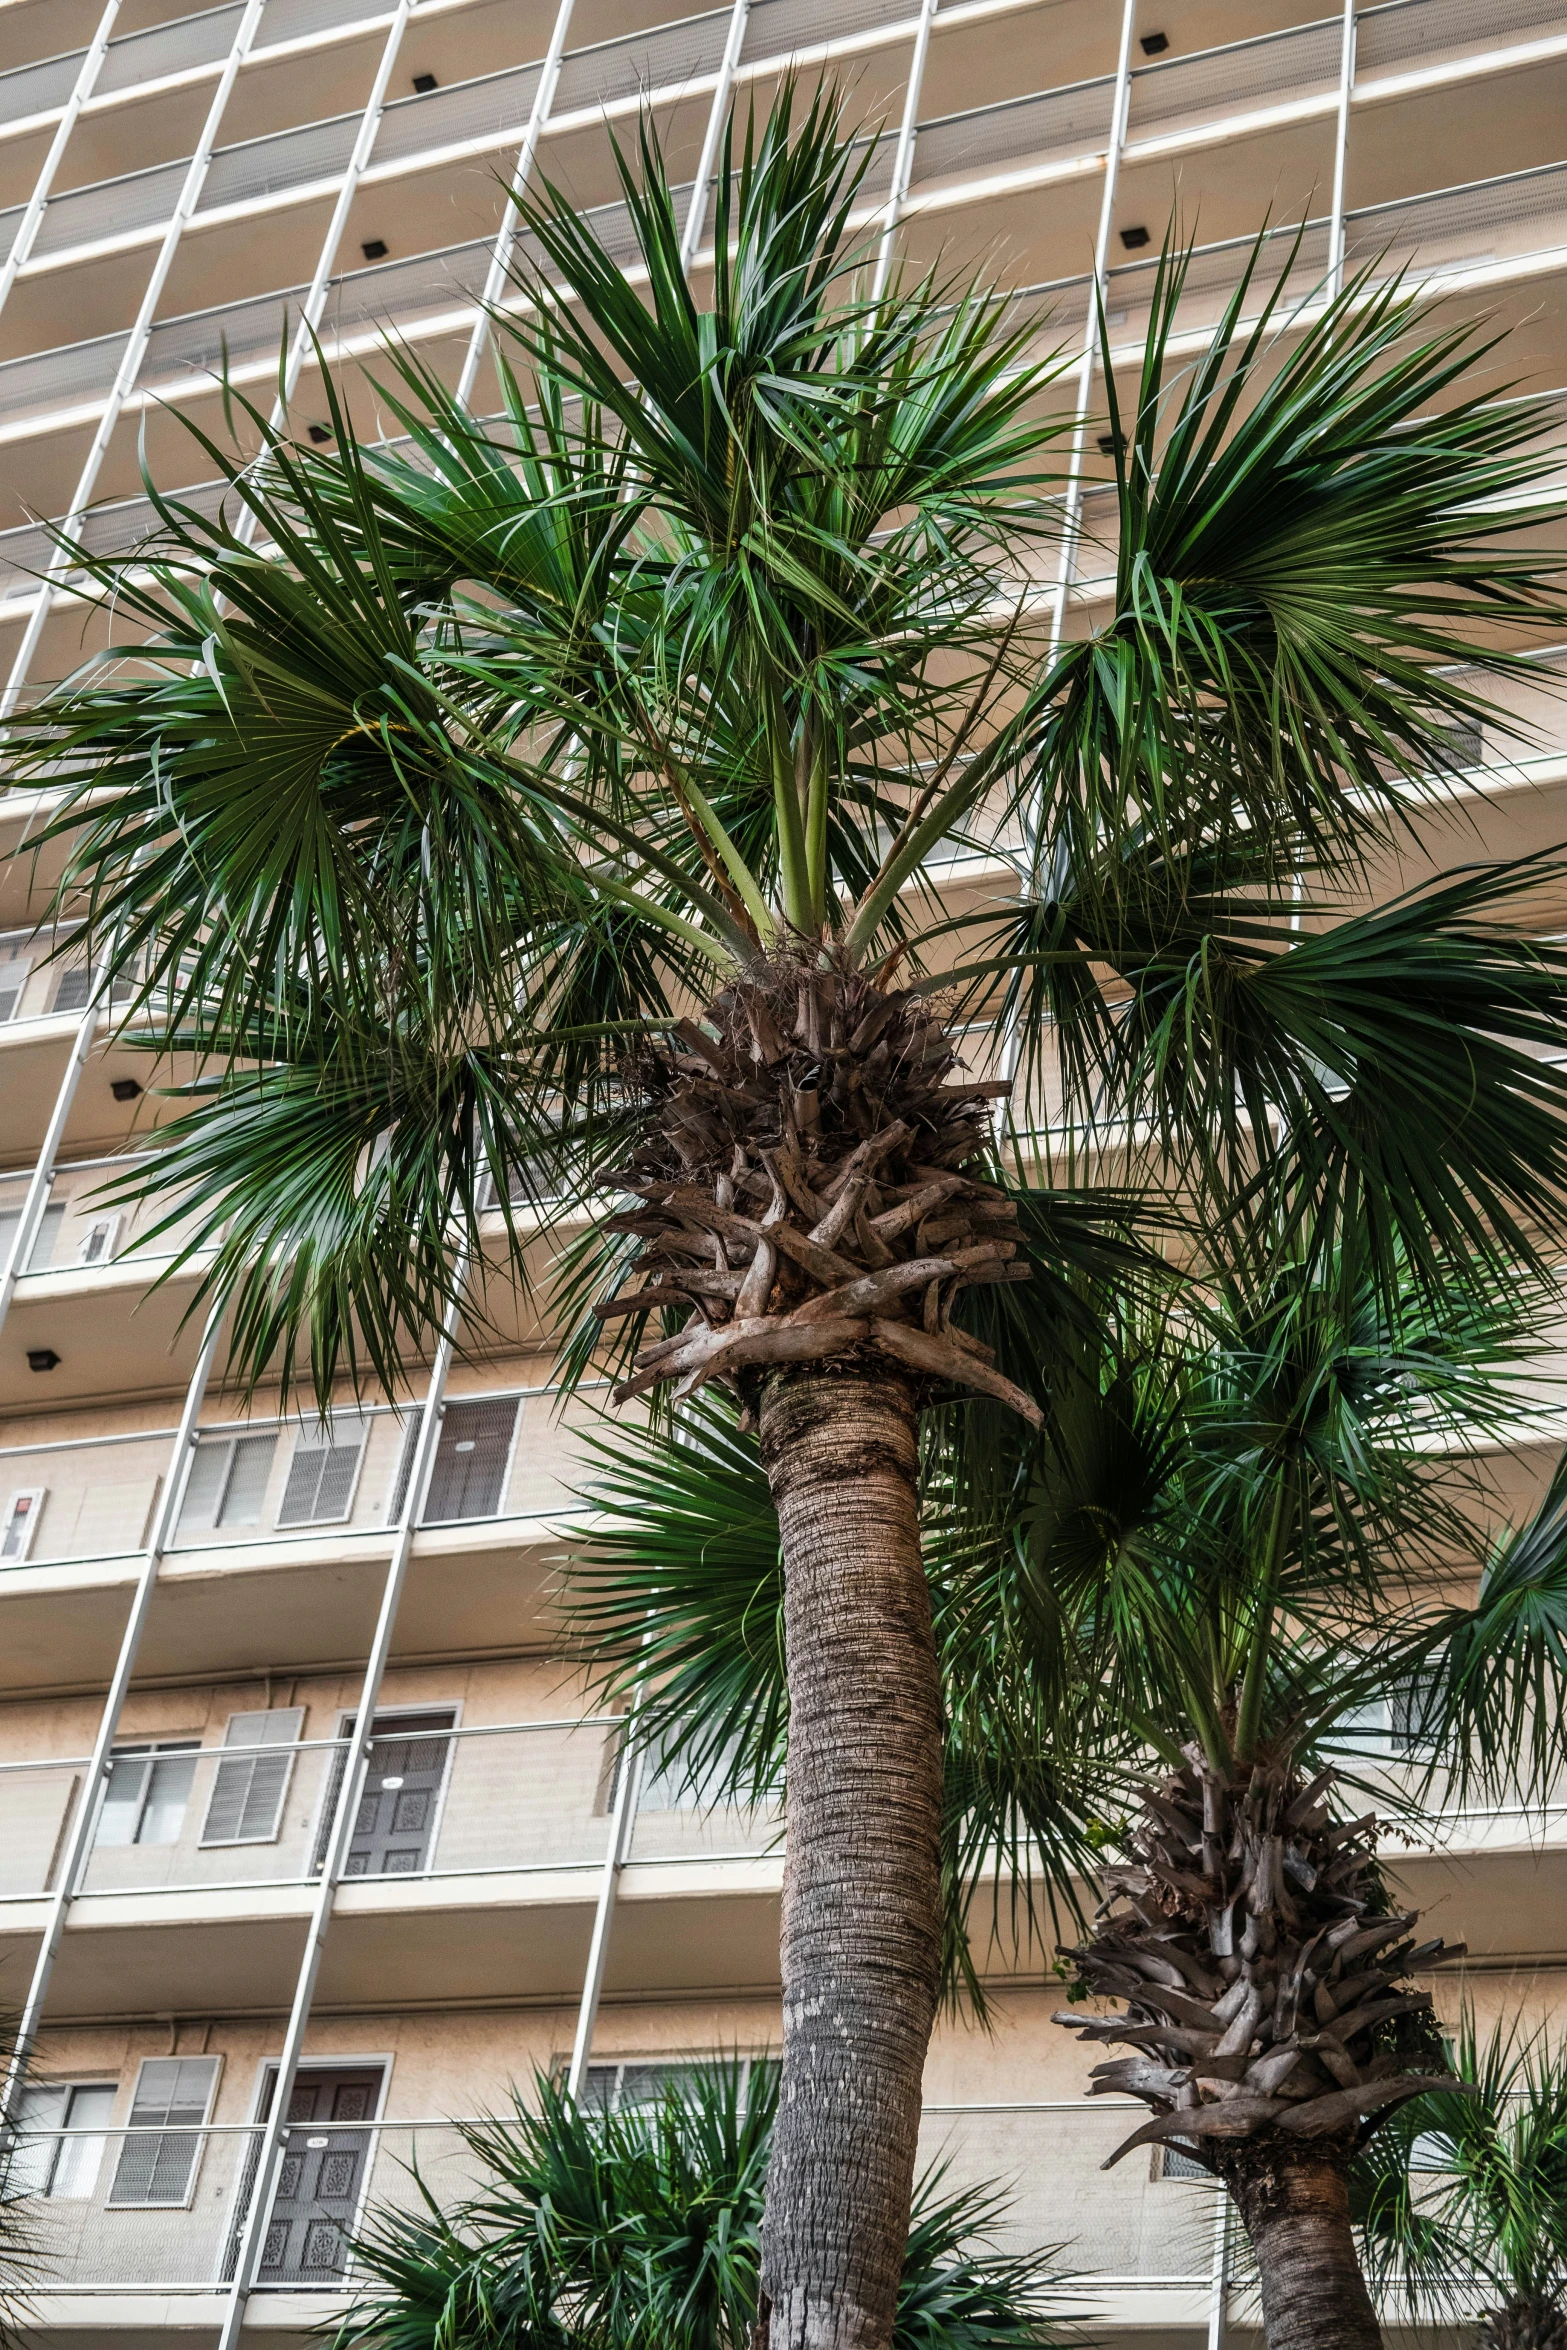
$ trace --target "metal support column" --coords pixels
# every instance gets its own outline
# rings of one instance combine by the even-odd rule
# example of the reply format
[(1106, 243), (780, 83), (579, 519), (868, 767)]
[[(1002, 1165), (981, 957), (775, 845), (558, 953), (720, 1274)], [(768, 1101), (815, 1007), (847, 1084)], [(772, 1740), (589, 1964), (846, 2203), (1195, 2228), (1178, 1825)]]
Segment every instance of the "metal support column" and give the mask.
[(1228, 2307), (1228, 2262), (1231, 2216), (1229, 2192), (1220, 2184), (1217, 2189), (1218, 2205), (1215, 2217), (1210, 2304), (1206, 2350), (1225, 2350)]
[(910, 60), (890, 191), (884, 216), (871, 288), (872, 301), (879, 301), (885, 291), (890, 271), (898, 223), (911, 181), (924, 74), (932, 24), (939, 0), (921, 0), (921, 8)]
[(1105, 174), (1083, 348), (1078, 367), (1062, 543), (1050, 630), (1051, 652), (1059, 645), (1075, 567), (1083, 498), (1082, 476), (1093, 379), (1099, 347), (1099, 307), (1105, 291), (1119, 169), (1125, 141), (1130, 92), (1130, 61), (1137, 0), (1124, 0), (1105, 166)]
[[(1126, 136), (1130, 94), (1131, 52), (1138, 0), (1123, 0), (1117, 61), (1108, 128), (1104, 178), (1082, 352), (1076, 370), (1073, 429), (1062, 521), (1062, 540), (1050, 618), (1049, 651), (1053, 657), (1060, 644), (1075, 567), (1083, 498), (1082, 476), (1099, 334), (1098, 311), (1104, 294), (1120, 164)], [(1018, 1059), (1017, 1021), (1008, 1021), (999, 1054), (1000, 1073), (1010, 1081), (1016, 1078)], [(1009, 1098), (1006, 1111), (1007, 1126), (1016, 1153), (1021, 1157), (1021, 1141), (1014, 1107)], [(1030, 835), (1024, 846), (1029, 859), (1038, 858), (1037, 814), (1029, 819)]]
[(78, 1024), (43, 1142), (34, 1166), (10, 1249), (0, 1276), (0, 1326), (4, 1323), (18, 1280), (30, 1261), (48, 1199), (61, 1140), (94, 1038), (100, 1008), (99, 991), (94, 989)]
[(643, 1770), (643, 1749), (639, 1743), (629, 1743), (623, 1748), (578, 2017), (566, 2088), (573, 2099), (580, 2100), (591, 2053), (621, 1875), (625, 1865), (638, 1806)]
[(0, 274), (0, 310), (5, 305), (19, 270), (28, 260), (51, 193), (56, 174), (82, 108), (95, 89), (122, 0), (108, 0), (91, 42), (84, 52), (77, 75)]
[(1354, 83), (1356, 36), (1356, 0), (1344, 0), (1343, 11), (1339, 88), (1335, 132), (1335, 146), (1330, 216), (1327, 290), (1331, 299), (1342, 289), (1345, 245), (1345, 192), (1349, 115)]
[(112, 1751), (163, 1559), (177, 1525), (197, 1436), (197, 1424), (218, 1343), (218, 1316), (211, 1317), (186, 1395), (162, 1490), (154, 1515), (84, 1783), (60, 1869), (58, 1885), (15, 2038), (11, 2069), (0, 2102), (0, 2119), (8, 2118), (22, 2085), (38, 2035), (51, 1978), (73, 1902), (90, 1857), (103, 1787), (112, 1767)]
[(700, 243), (706, 215), (709, 186), (715, 171), (719, 144), (732, 98), (735, 77), (740, 63), (749, 16), (749, 0), (734, 0), (717, 81), (711, 102), (680, 245), (681, 262), (688, 270)]
[(277, 401), (271, 414), (271, 430), (276, 431), (282, 424), (324, 310), (344, 229), (364, 171), (369, 163), (385, 104), (386, 91), (414, 0), (398, 0), (367, 101), (292, 341)]
[(459, 405), (467, 409), (491, 329), (490, 313), (499, 302), (506, 285), (518, 233), (517, 201), (526, 192), (541, 135), (552, 108), (573, 11), (573, 0), (560, 0), (536, 91), (510, 185), (510, 190), (486, 276), (479, 315), (472, 331), (455, 392)]
[(287, 2129), (287, 2117), (339, 1881), (343, 1872), (373, 1741), (375, 1711), (388, 1660), (414, 1535), (421, 1518), (444, 1412), (444, 1395), (467, 1276), (467, 1261), (460, 1261), (427, 1386), (406, 1489), (356, 1711), (352, 1749), (347, 1754), (328, 1828), (321, 1872), (258, 2153), (248, 2208), (243, 2220), (231, 2292), (216, 2350), (233, 2350), (240, 2334), (261, 2251)]
[[(266, 0), (246, 0), (225, 65), (218, 81), (174, 211), (159, 248), (109, 394), (62, 527), (68, 536), (78, 532), (126, 399), (133, 388), (148, 346), (156, 312), (183, 234), (199, 203), (222, 119), (240, 69), (252, 46)], [(55, 548), (40, 586), (0, 703), (0, 717), (10, 714), (23, 690), (52, 601), (52, 591), (69, 567), (69, 555)]]

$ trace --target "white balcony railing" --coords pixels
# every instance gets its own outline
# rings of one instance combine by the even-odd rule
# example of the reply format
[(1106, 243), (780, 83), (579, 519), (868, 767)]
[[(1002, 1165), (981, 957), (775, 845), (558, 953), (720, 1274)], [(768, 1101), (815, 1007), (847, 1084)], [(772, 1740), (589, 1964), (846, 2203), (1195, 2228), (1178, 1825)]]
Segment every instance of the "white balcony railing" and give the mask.
[[(529, 1722), (458, 1724), (455, 1707), (432, 1705), (415, 1714), (380, 1717), (345, 1868), (351, 1882), (446, 1880), (601, 1867), (615, 1785), (621, 1726), (611, 1715), (569, 1713)], [(305, 1890), (316, 1883), (348, 1750), (351, 1718), (332, 1737), (302, 1737), (306, 1708), (296, 1705), (231, 1716), (222, 1740), (124, 1738), (102, 1793), (75, 1916), (79, 1925), (91, 1924), (93, 1897), (144, 1896), (154, 1901), (192, 1894)], [(630, 1858), (636, 1864), (710, 1863), (755, 1858), (779, 1847), (781, 1811), (712, 1801), (677, 1771), (651, 1765), (643, 1772)], [(68, 1756), (0, 1764), (7, 1833), (0, 1859), (0, 1901), (30, 1901), (52, 1893), (59, 1856), (84, 1797), (86, 1761)]]
[[(1215, 2204), (1211, 2183), (1164, 2175), (1166, 2165), (1140, 2151), (1107, 2175), (1099, 2166), (1144, 2112), (1118, 2100), (927, 2107), (920, 2135), (920, 2167), (945, 2163), (944, 2191), (994, 2184), (1010, 2201), (995, 2241), (1009, 2252), (1058, 2247), (1075, 2314), (1085, 2314), (1108, 2291), (1179, 2285), (1200, 2293), (1209, 2285)], [(42, 2266), (29, 2298), (46, 2305), (48, 2295), (220, 2292), (230, 2276), (258, 2162), (261, 2129), (249, 2121), (187, 2128), (23, 2131), (15, 2159), (34, 2192), (24, 2203)], [(313, 2122), (290, 2126), (258, 2284), (261, 2291), (344, 2293), (360, 2282), (349, 2241), (371, 2212), (421, 2209), (418, 2179), (447, 2207), (478, 2190), (484, 2178), (460, 2132), (449, 2120), (385, 2120), (359, 2123)]]
[[(309, 1415), (209, 1422), (201, 1430), (172, 1551), (275, 1547), (282, 1553), (344, 1539), (374, 1549), (389, 1543), (399, 1514), (418, 1409), (382, 1402), (337, 1409), (324, 1424)], [(564, 1402), (551, 1386), (523, 1386), (448, 1396), (422, 1521), (425, 1528), (493, 1525), (523, 1539), (572, 1512), (588, 1466), (578, 1446), (601, 1423), (604, 1383), (592, 1382)], [(152, 1425), (99, 1436), (0, 1445), (0, 1509), (20, 1494), (32, 1497), (19, 1527), (0, 1519), (0, 1569), (108, 1562), (138, 1551), (159, 1480), (166, 1470), (172, 1429)], [(70, 1269), (82, 1194), (72, 1194), (63, 1217), (40, 1246), (39, 1270)]]

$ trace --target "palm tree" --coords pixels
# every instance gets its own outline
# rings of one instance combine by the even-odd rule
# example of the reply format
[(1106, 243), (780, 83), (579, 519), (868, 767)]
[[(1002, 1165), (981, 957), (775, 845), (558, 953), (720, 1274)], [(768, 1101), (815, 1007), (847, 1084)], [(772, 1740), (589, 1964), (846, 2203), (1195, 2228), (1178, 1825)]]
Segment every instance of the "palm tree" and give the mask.
[[(666, 2085), (652, 2105), (602, 2113), (579, 2107), (557, 2082), (541, 2075), (507, 2117), (460, 2128), (484, 2184), (449, 2211), (416, 2176), (417, 2202), (375, 2214), (356, 2247), (356, 2265), (375, 2280), (337, 2331), (336, 2350), (560, 2350), (746, 2350), (757, 2315), (764, 2182), (778, 2099), (774, 2068), (730, 2060)], [(896, 2350), (1019, 2350), (1059, 2343), (1057, 2278), (1047, 2255), (1009, 2256), (987, 2249), (986, 2236), (1004, 2212), (1001, 2197), (981, 2189), (946, 2194), (934, 2172), (917, 2189), (893, 2335)]]
[(1486, 2313), (1480, 2338), (1486, 2350), (1562, 2350), (1567, 2343), (1567, 2047), (1504, 2016), (1482, 2038), (1471, 2003), (1465, 2002), (1454, 2057), (1455, 2072), (1468, 2093), (1435, 2092), (1408, 2104), (1360, 2156), (1350, 2174), (1351, 2205), (1369, 2269), (1391, 2298), (1401, 2294), (1414, 2312), (1437, 2318), (1455, 2314), (1454, 2303), (1470, 2304), (1474, 2281), (1499, 2303)]
[[(1117, 2004), (1058, 2016), (1091, 2043), (1132, 2048), (1095, 2068), (1092, 2090), (1141, 2097), (1153, 2111), (1110, 2160), (1150, 2141), (1178, 2144), (1224, 2181), (1257, 2256), (1269, 2350), (1379, 2343), (1349, 2221), (1350, 2164), (1376, 2128), (1451, 2076), (1420, 1974), (1462, 1952), (1418, 1937), (1378, 1867), (1375, 1815), (1348, 1817), (1336, 1790), (1371, 1791), (1415, 1831), (1441, 1799), (1549, 1782), (1567, 1761), (1559, 1627), (1567, 1596), (1567, 1461), (1531, 1520), (1485, 1550), (1483, 1480), (1432, 1445), (1470, 1446), (1529, 1424), (1524, 1372), (1548, 1293), (1429, 1299), (1413, 1288), (1391, 1304), (1353, 1254), (1256, 1288), (1242, 1279), (1094, 1342), (1047, 1368), (1045, 1436), (1016, 1448), (1011, 1501), (988, 1523), (937, 1444), (928, 1448), (927, 1547), (948, 1716), (949, 1942), (964, 1944), (984, 1921), (975, 1904), (987, 1865), (1015, 1888), (1039, 1867), (1059, 1899), (1070, 1864), (1097, 1878), (1104, 1899), (1093, 1930), (1063, 1957), (1073, 1995)], [(714, 1408), (679, 1446), (650, 1432), (638, 1460), (603, 1464), (572, 1585), (571, 1632), (623, 1694), (644, 1674), (643, 1732), (709, 1790), (749, 1796), (776, 1784), (783, 1765), (787, 1689), (777, 1638), (784, 1582), (760, 1464)], [(1485, 1558), (1469, 1602), (1433, 1601), (1432, 1585)], [(1370, 1717), (1392, 1710), (1413, 1742), (1402, 1772)], [(1028, 1849), (1033, 1823), (1062, 1801), (1051, 1838)]]
[[(979, 289), (922, 280), (866, 300), (852, 225), (863, 161), (826, 95), (797, 115), (789, 92), (719, 171), (711, 281), (683, 268), (669, 175), (650, 133), (622, 171), (643, 277), (614, 265), (558, 193), (527, 212), (537, 270), (500, 425), (477, 424), (410, 358), (387, 394), (412, 451), (361, 448), (335, 392), (329, 452), (270, 437), (254, 463), (203, 443), (234, 489), (216, 521), (165, 499), (161, 540), (125, 562), (80, 558), (143, 636), (70, 679), (12, 729), (22, 766), (64, 785), (62, 890), (107, 974), (133, 975), (149, 1040), (204, 1069), (139, 1187), (181, 1192), (178, 1265), (202, 1250), (200, 1300), (224, 1306), (240, 1374), (396, 1380), (476, 1257), (496, 1171), (509, 1235), (469, 1329), (527, 1283), (532, 1213), (586, 1212), (597, 1306), (634, 1397), (725, 1383), (756, 1422), (785, 1557), (790, 1832), (783, 1924), (785, 2101), (773, 2146), (763, 2312), (772, 2350), (886, 2349), (908, 2221), (921, 2077), (942, 1966), (942, 1718), (916, 1492), (921, 1420), (950, 1391), (1038, 1411), (954, 1308), (1071, 1263), (1125, 1223), (1124, 1201), (1035, 1193), (1026, 1234), (988, 1122), (1001, 1080), (962, 1074), (951, 1019), (1002, 1019), (1029, 1094), (1057, 1059), (1071, 1112), (1119, 1115), (1171, 1160), (1195, 1214), (1233, 1213), (1267, 1161), (1287, 1162), (1314, 1247), (1363, 1212), (1384, 1278), (1398, 1248), (1428, 1282), (1547, 1253), (1563, 1226), (1567, 1076), (1539, 1052), (1560, 1042), (1567, 960), (1496, 927), (1539, 874), (1473, 870), (1389, 908), (1364, 910), (1366, 876), (1451, 756), (1448, 729), (1491, 712), (1475, 684), (1516, 670), (1513, 631), (1561, 625), (1544, 559), (1509, 547), (1544, 410), (1479, 401), (1463, 332), (1421, 328), (1406, 296), (1359, 282), (1298, 331), (1244, 285), (1194, 367), (1169, 361), (1182, 265), (1161, 270), (1137, 406), (1123, 434), (1116, 602), (1093, 639), (1055, 648), (1030, 580), (1057, 527), (1060, 437), (1037, 325)], [(972, 842), (1012, 858), (1016, 893), (943, 907), (942, 860)]]

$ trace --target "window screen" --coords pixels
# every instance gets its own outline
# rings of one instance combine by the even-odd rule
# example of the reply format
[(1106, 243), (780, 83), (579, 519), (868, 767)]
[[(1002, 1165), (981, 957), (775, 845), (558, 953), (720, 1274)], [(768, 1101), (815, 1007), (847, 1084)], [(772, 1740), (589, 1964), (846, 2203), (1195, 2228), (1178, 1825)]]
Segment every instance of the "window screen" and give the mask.
[(309, 1423), (297, 1436), (276, 1524), (281, 1527), (344, 1521), (350, 1512), (369, 1424), (358, 1416), (334, 1414), (327, 1423)]
[(201, 2148), (201, 2126), (205, 2123), (217, 2077), (219, 2058), (210, 2057), (147, 2059), (142, 2064), (130, 2116), (130, 2132), (124, 2140), (107, 2201), (113, 2205), (181, 2206), (189, 2201)]
[[(34, 1272), (46, 1269), (51, 1263), (56, 1242), (65, 1213), (65, 1203), (57, 1202), (45, 1207), (25, 1271)], [(7, 1264), (21, 1217), (20, 1207), (0, 1211), (0, 1271)]]
[(197, 1445), (181, 1511), (180, 1532), (185, 1533), (213, 1528), (238, 1528), (258, 1525), (278, 1439), (275, 1431), (255, 1435), (203, 1438)]
[(130, 1746), (113, 1751), (94, 1842), (105, 1847), (174, 1843), (180, 1835), (194, 1778), (197, 1740)]
[(1156, 2177), (1168, 2180), (1174, 2179), (1212, 2181), (1212, 2176), (1192, 2154), (1173, 2144), (1167, 2144), (1156, 2150)]
[(113, 2083), (39, 2083), (23, 2090), (18, 2115), (18, 2142), (7, 2169), (6, 2185), (11, 2195), (37, 2195), (59, 2200), (85, 2200), (92, 2195), (107, 2141), (99, 2133), (110, 2123), (116, 2092)]
[(277, 1747), (279, 1752), (235, 1756), (218, 1764), (200, 1839), (203, 1846), (273, 1842), (278, 1835), (294, 1757), (292, 1751), (302, 1732), (304, 1708), (296, 1707), (231, 1714), (223, 1742), (229, 1747)]
[[(446, 1406), (423, 1517), (426, 1524), (462, 1521), (494, 1516), (500, 1508), (521, 1399), (515, 1397), (455, 1402)], [(418, 1437), (419, 1415), (413, 1416), (408, 1427), (391, 1508), (393, 1520), (401, 1514)]]

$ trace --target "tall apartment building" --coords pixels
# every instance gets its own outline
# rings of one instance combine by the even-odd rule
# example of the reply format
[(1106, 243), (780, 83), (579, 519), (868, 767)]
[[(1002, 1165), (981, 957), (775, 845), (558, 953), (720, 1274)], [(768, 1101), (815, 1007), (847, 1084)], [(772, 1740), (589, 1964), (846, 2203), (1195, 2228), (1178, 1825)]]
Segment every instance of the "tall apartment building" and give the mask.
[[(300, 2340), (342, 2293), (343, 2230), (370, 2199), (462, 2177), (448, 2118), (497, 2108), (512, 2081), (567, 2060), (587, 2019), (594, 2094), (634, 2099), (670, 2067), (722, 2049), (760, 2057), (778, 2045), (776, 1823), (686, 1806), (668, 1782), (616, 1778), (613, 1733), (551, 1656), (546, 1587), (574, 1475), (572, 1430), (594, 1399), (556, 1414), (546, 1332), (525, 1322), (413, 1402), (347, 1405), (326, 1424), (240, 1409), (203, 1353), (184, 1278), (152, 1291), (151, 1212), (108, 1212), (94, 1195), (158, 1113), (85, 968), (42, 960), (33, 927), (50, 872), (23, 859), (0, 870), (0, 1806), (0, 2006), (47, 1982), (25, 2160), (51, 2263), (32, 2316), (38, 2335), (88, 2346)], [(1195, 338), (1218, 311), (1259, 221), (1307, 225), (1270, 248), (1303, 296), (1333, 268), (1379, 256), (1436, 280), (1443, 304), (1517, 326), (1506, 374), (1567, 384), (1567, 5), (1555, 0), (1400, 0), (1297, 23), (1294, 0), (744, 0), (678, 19), (645, 0), (239, 0), (174, 18), (172, 0), (0, 0), (0, 666), (7, 702), (62, 674), (107, 633), (35, 519), (76, 516), (94, 546), (129, 547), (151, 523), (137, 467), (199, 502), (217, 499), (184, 419), (220, 435), (219, 367), (265, 411), (277, 396), (282, 338), (296, 430), (326, 415), (307, 326), (340, 364), (361, 432), (379, 431), (373, 354), (389, 324), (483, 409), (495, 392), (478, 297), (504, 295), (509, 179), (548, 176), (624, 244), (606, 132), (651, 106), (678, 171), (701, 186), (729, 100), (764, 99), (788, 66), (836, 75), (878, 143), (866, 203), (911, 259), (991, 260), (1007, 282), (1039, 288), (1063, 343), (1080, 345), (1097, 266), (1113, 339), (1133, 349), (1171, 208), (1199, 241), (1182, 319)], [(1128, 2116), (1084, 2101), (1086, 2056), (1046, 2020), (1056, 2000), (1038, 1954), (996, 1964), (994, 2036), (944, 2023), (930, 2058), (926, 2144), (963, 2174), (1016, 2182), (1015, 2237), (1063, 2245), (1104, 2338), (1148, 2350), (1222, 2339), (1225, 2258), (1211, 2189), (1143, 2156), (1098, 2175)], [(1477, 1996), (1552, 2011), (1567, 1961), (1567, 1843), (1552, 1822), (1501, 1813), (1456, 1820), (1444, 1847), (1402, 1856), (1411, 1896), (1473, 1952)], [(1483, 837), (1506, 850), (1567, 838), (1567, 726), (1543, 645), (1536, 753), (1490, 771)], [(356, 1816), (337, 1805), (347, 1745), (368, 1702), (375, 1744)], [(1096, 599), (1092, 496), (1065, 625), (1090, 626)], [(26, 841), (47, 803), (0, 801), (0, 849)], [(1523, 1452), (1503, 1470), (1523, 1495), (1542, 1463)], [(426, 1425), (429, 1484), (409, 1472)], [(286, 2111), (272, 2089), (298, 2053)]]

